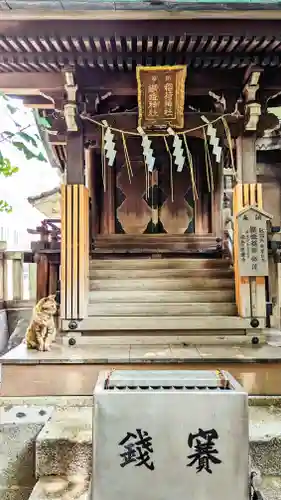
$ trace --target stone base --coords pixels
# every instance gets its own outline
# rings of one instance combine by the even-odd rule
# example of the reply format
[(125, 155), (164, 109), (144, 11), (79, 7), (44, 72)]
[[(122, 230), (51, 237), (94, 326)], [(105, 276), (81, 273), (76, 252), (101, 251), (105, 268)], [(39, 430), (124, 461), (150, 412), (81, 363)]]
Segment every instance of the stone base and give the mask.
[(67, 346), (55, 344), (50, 352), (41, 352), (29, 350), (22, 344), (1, 358), (2, 368), (2, 376), (0, 388), (0, 396), (10, 397), (19, 396), (91, 396), (100, 370), (123, 369), (216, 369), (220, 368), (229, 371), (243, 386), (250, 395), (267, 396), (279, 396), (281, 384), (281, 347), (277, 345), (247, 346), (216, 346), (208, 345), (192, 346), (166, 345), (123, 345), (117, 346), (99, 345)]
[(34, 466), (35, 462), (35, 441), (37, 436), (52, 413), (52, 407), (43, 407), (15, 406), (11, 405), (0, 407), (0, 496), (1, 500), (27, 500), (36, 482)]
[(42, 477), (36, 484), (33, 490), (29, 500), (48, 500), (52, 499), (61, 500), (82, 500), (91, 500), (91, 493), (89, 483), (83, 476), (81, 477), (77, 474), (74, 475), (64, 476), (59, 477), (55, 476)]
[(36, 473), (38, 477), (53, 475), (64, 476), (69, 476), (77, 474), (89, 478), (92, 471), (92, 408), (71, 408), (64, 411), (55, 411), (51, 419), (42, 430), (37, 437), (36, 442)]

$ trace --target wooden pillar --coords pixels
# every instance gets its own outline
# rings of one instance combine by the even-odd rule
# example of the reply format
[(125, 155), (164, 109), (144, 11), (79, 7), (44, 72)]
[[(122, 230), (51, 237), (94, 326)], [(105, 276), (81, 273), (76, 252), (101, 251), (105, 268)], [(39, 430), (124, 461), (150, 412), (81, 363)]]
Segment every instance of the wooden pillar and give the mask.
[(86, 179), (85, 172), (85, 157), (83, 124), (79, 114), (80, 100), (77, 96), (79, 90), (75, 82), (75, 74), (72, 68), (65, 71), (67, 102), (64, 107), (64, 112), (67, 131), (67, 153), (66, 184), (61, 185), (61, 267), (60, 271), (61, 285), (61, 321), (62, 330), (76, 330), (79, 326), (79, 321), (85, 318), (87, 314), (88, 302), (89, 247), (89, 193), (88, 188), (85, 184)]
[(83, 131), (79, 130), (78, 132), (68, 132), (67, 139), (67, 159), (66, 180), (66, 184), (70, 185), (77, 184), (85, 185), (85, 170), (84, 161), (85, 163), (84, 154), (84, 140)]
[(61, 257), (61, 318), (64, 319), (77, 321), (86, 317), (88, 302), (88, 284), (89, 262), (89, 195), (88, 190), (83, 184), (61, 185), (62, 207), (62, 226)]
[(113, 167), (106, 166), (105, 171), (104, 187), (103, 206), (103, 214), (102, 229), (102, 233), (106, 235), (115, 234), (115, 195), (114, 197), (115, 191), (115, 171)]
[(13, 300), (18, 301), (23, 300), (23, 256), (22, 252), (14, 252), (12, 263), (12, 268), (13, 290)]
[(240, 156), (239, 168), (241, 169), (241, 173), (239, 173), (241, 177), (241, 182), (244, 184), (252, 184), (257, 182), (256, 152), (256, 135), (252, 135), (247, 137), (242, 137), (238, 142), (240, 149)]
[(41, 254), (36, 258), (37, 264), (37, 293), (36, 297), (37, 301), (47, 296), (49, 291), (48, 288), (49, 270), (49, 266), (48, 259), (47, 255)]
[(84, 150), (84, 142), (83, 133), (80, 129), (78, 132), (69, 132), (67, 138), (67, 166), (66, 185), (61, 185), (61, 199), (62, 207), (61, 211), (62, 225), (61, 250), (61, 319), (77, 321), (84, 318), (86, 314), (88, 303), (88, 283), (89, 261), (89, 194), (88, 189), (85, 185)]
[(37, 297), (37, 264), (35, 263), (30, 263), (29, 266), (29, 276), (28, 274), (29, 282), (29, 300), (36, 301)]
[(90, 250), (94, 244), (96, 235), (98, 231), (97, 201), (96, 196), (97, 173), (96, 156), (92, 148), (88, 148), (85, 152), (85, 157), (86, 179), (86, 187), (88, 187), (89, 195), (90, 213), (89, 218), (90, 216), (90, 225), (89, 229), (90, 237)]
[(223, 203), (223, 169), (222, 162), (218, 163), (214, 163), (215, 166), (214, 171), (214, 191), (212, 194), (212, 231), (217, 237), (221, 237), (223, 234), (223, 217), (222, 213)]

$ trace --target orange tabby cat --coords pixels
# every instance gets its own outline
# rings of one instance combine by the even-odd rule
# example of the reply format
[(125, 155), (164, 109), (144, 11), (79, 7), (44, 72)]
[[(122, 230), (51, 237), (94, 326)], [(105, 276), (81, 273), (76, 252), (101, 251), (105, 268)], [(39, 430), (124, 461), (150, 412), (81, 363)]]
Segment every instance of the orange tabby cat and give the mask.
[(49, 351), (51, 344), (55, 339), (56, 333), (56, 329), (54, 320), (54, 316), (57, 310), (57, 304), (55, 300), (56, 295), (49, 295), (49, 296), (40, 300), (34, 308), (31, 321), (25, 335), (26, 346), (30, 349), (36, 349), (40, 351)]

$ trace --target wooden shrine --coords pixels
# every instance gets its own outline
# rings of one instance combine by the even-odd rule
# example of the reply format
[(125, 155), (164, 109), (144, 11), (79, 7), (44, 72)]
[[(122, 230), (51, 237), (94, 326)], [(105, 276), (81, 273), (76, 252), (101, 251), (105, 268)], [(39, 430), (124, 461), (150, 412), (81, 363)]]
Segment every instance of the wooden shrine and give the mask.
[(257, 335), (267, 324), (266, 274), (242, 276), (239, 270), (239, 213), (248, 209), (263, 214), (262, 185), (257, 182), (256, 141), (268, 130), (278, 126), (278, 119), (267, 110), (268, 99), (274, 107), (274, 97), (281, 90), (280, 59), (281, 34), (278, 20), (201, 19), (145, 20), (71, 20), (65, 19), (8, 21), (0, 19), (0, 91), (21, 97), (26, 105), (35, 109), (38, 122), (46, 123), (44, 133), (61, 170), (61, 229), (60, 260), (61, 328), (66, 332), (155, 332), (225, 332)]

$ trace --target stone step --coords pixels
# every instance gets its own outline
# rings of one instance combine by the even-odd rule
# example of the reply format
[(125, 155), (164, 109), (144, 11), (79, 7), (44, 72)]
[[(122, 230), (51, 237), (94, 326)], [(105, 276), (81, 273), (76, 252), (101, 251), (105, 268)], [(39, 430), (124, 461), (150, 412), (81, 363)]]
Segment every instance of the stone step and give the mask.
[(280, 500), (281, 498), (281, 476), (275, 475), (269, 476), (271, 475), (266, 475), (262, 477), (261, 483), (259, 487), (259, 489), (263, 497), (263, 500)]
[(187, 254), (198, 254), (205, 250), (215, 252), (221, 246), (221, 242), (218, 242), (215, 236), (210, 234), (200, 235), (196, 234), (180, 235), (159, 234), (143, 235), (116, 234), (114, 235), (97, 235), (95, 239), (95, 247), (93, 251), (94, 254), (103, 253), (121, 253), (126, 255), (128, 252), (138, 254), (148, 253), (149, 254), (158, 253), (162, 254), (166, 252), (182, 253)]
[(64, 476), (49, 476), (41, 477), (37, 482), (29, 498), (29, 500), (79, 500), (91, 500), (91, 489), (89, 480), (84, 477), (77, 474)]
[(38, 434), (42, 429), (50, 417), (53, 411), (53, 406), (46, 406), (46, 402), (42, 401), (42, 405), (36, 407), (18, 403), (14, 404), (10, 402), (0, 407), (0, 500), (19, 500), (28, 498), (36, 481), (34, 470), (35, 458), (35, 441)]
[[(162, 330), (163, 331), (184, 331), (197, 330), (206, 331), (207, 327), (210, 335), (218, 331), (224, 330), (228, 333), (238, 331), (244, 331), (250, 328), (250, 320), (234, 316), (159, 316), (89, 316), (80, 322), (80, 329), (85, 332), (90, 331), (94, 332), (101, 331), (120, 331), (124, 332), (129, 331), (142, 332)], [(62, 324), (64, 329), (67, 330), (68, 320), (63, 320)]]
[(228, 269), (230, 266), (228, 259), (200, 259), (192, 258), (194, 259), (186, 258), (137, 258), (139, 259), (126, 258), (122, 259), (90, 259), (90, 269), (102, 270), (107, 269), (113, 269), (117, 270), (124, 269), (130, 270), (159, 269), (188, 269)]
[(38, 477), (53, 475), (63, 476), (78, 475), (87, 478), (91, 475), (92, 469), (92, 408), (67, 408), (64, 410), (55, 410), (50, 420), (38, 435), (36, 441), (36, 473)]
[(121, 280), (128, 279), (150, 279), (157, 278), (174, 279), (203, 278), (217, 278), (222, 279), (227, 278), (233, 279), (234, 277), (233, 270), (229, 269), (214, 268), (210, 269), (205, 268), (199, 269), (193, 268), (189, 269), (181, 268), (176, 269), (164, 268), (129, 269), (112, 269), (109, 267), (106, 269), (90, 269), (89, 277), (94, 280), (111, 279)]
[(155, 346), (172, 345), (176, 347), (182, 348), (198, 346), (200, 349), (202, 345), (207, 346), (215, 346), (219, 348), (226, 346), (230, 348), (240, 346), (252, 346), (252, 340), (253, 336), (259, 338), (259, 345), (266, 343), (266, 336), (262, 333), (254, 333), (254, 335), (239, 334), (236, 330), (228, 330), (226, 335), (224, 330), (210, 334), (208, 331), (200, 331), (196, 330), (196, 335), (193, 335), (192, 332), (187, 332), (187, 336), (182, 332), (173, 331), (169, 336), (166, 331), (147, 332), (147, 334), (137, 335), (133, 332), (127, 331), (120, 336), (114, 332), (103, 332), (102, 336), (94, 332), (75, 333), (71, 332), (63, 335), (59, 341), (64, 345), (69, 347), (69, 340), (74, 338), (76, 342), (75, 346), (79, 348), (84, 347), (90, 349), (94, 346), (98, 349), (102, 346), (105, 349), (110, 349), (113, 347), (117, 347), (130, 345), (131, 347), (148, 345), (151, 351)]
[(255, 408), (249, 407), (249, 415), (251, 423), (250, 432), (251, 451), (252, 465), (264, 474), (269, 476), (277, 474), (281, 476), (281, 410), (278, 408), (268, 408), (257, 407)]
[(109, 291), (91, 290), (89, 296), (89, 304), (104, 302), (113, 303), (117, 302), (119, 303), (123, 302), (138, 303), (164, 302), (187, 303), (210, 303), (208, 302), (217, 303), (228, 302), (235, 303), (235, 295), (234, 290), (198, 290), (182, 291), (158, 290), (156, 294), (154, 290), (145, 290), (145, 294), (143, 290), (113, 290)]
[(152, 279), (149, 278), (136, 280), (130, 279), (118, 279), (90, 280), (89, 287), (90, 285), (90, 290), (142, 290), (144, 291), (149, 290), (168, 290), (172, 291), (177, 290), (218, 290), (227, 289), (234, 290), (234, 280), (232, 279), (206, 278), (198, 278), (170, 279), (168, 280), (164, 278)]
[(185, 303), (163, 302), (145, 302), (131, 303), (119, 302), (97, 303), (93, 304), (90, 304), (88, 308), (88, 314), (91, 316), (151, 316), (155, 315), (170, 316), (178, 316), (182, 315), (189, 316), (207, 316), (211, 315), (224, 316), (235, 316), (237, 313), (236, 305), (232, 303)]

